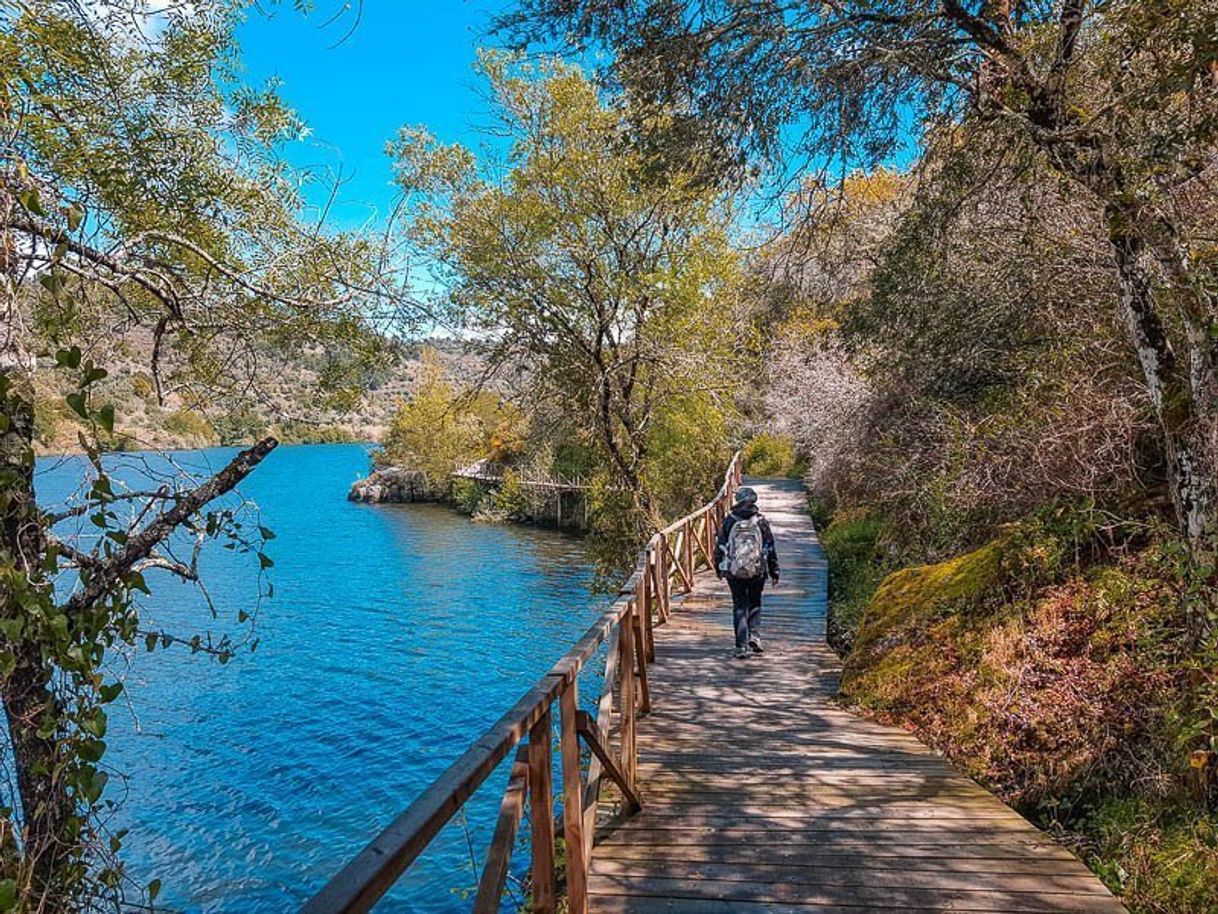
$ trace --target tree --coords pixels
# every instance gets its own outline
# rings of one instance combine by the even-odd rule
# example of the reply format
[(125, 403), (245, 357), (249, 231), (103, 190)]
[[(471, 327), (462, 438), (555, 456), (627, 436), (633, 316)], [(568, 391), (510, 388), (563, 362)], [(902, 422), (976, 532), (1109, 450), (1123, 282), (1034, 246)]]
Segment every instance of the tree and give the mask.
[[(235, 648), (231, 641), (145, 630), (138, 607), (154, 569), (194, 581), (198, 546), (211, 539), (258, 552), (269, 532), (242, 522), (231, 504), (211, 505), (251, 472), (277, 444), (271, 437), (242, 452), (214, 477), (200, 481), (174, 475), (143, 491), (126, 488), (111, 475), (99, 452), (115, 424), (115, 408), (94, 394), (113, 354), (99, 328), (144, 327), (153, 339), (150, 371), (158, 397), (169, 384), (253, 385), (267, 343), (324, 342), (366, 333), (369, 311), (392, 299), (387, 250), (360, 236), (330, 233), (318, 222), (301, 221), (303, 199), (297, 178), (276, 158), (278, 145), (303, 127), (273, 89), (238, 88), (233, 31), (244, 4), (236, 0), (168, 4), (131, 0), (19, 0), (0, 4), (0, 528), (0, 691), (7, 719), (5, 765), (15, 778), (5, 794), (0, 889), (25, 910), (75, 911), (121, 897), (124, 876), (114, 856), (122, 837), (103, 835), (94, 815), (104, 807), (106, 706), (122, 689), (105, 678), (103, 665), (108, 649), (144, 640), (149, 650), (181, 640), (226, 660)], [(38, 507), (34, 485), (34, 370), (58, 371), (71, 381), (65, 404), (88, 430), (79, 437), (94, 472), (75, 504), (54, 515)], [(94, 536), (80, 539), (71, 526), (87, 518)]]
[(1178, 523), (1201, 552), (1213, 552), (1216, 525), (1215, 441), (1218, 434), (1218, 275), (1210, 236), (1197, 203), (1214, 173), (1218, 120), (1218, 7), (1210, 0), (1150, 0), (1023, 2), (1005, 0), (837, 0), (829, 3), (717, 0), (574, 0), (527, 0), (501, 23), (522, 41), (557, 38), (575, 45), (605, 42), (617, 52), (616, 73), (631, 90), (684, 112), (687, 119), (707, 124), (706, 136), (729, 149), (777, 159), (794, 131), (796, 152), (828, 164), (874, 164), (899, 148), (917, 122), (945, 132), (967, 123), (999, 134), (1038, 153), (1051, 168), (1068, 177), (1104, 226), (1119, 293), (1118, 309), (1157, 414)]
[(522, 451), (529, 420), (518, 408), (488, 391), (455, 389), (448, 379), (444, 364), (435, 349), (425, 348), (421, 355), (421, 370), (410, 396), (402, 402), (384, 439), (383, 462), (391, 464), (400, 464), (423, 473), (429, 488), (438, 493), (447, 493), (453, 471), (478, 459), (487, 458), (496, 462), (510, 461)]
[(629, 114), (620, 101), (604, 104), (593, 85), (575, 68), (551, 61), (532, 66), (490, 53), (481, 59), (510, 148), (502, 175), (477, 168), (473, 155), (460, 147), (439, 145), (422, 130), (404, 129), (394, 147), (400, 184), (414, 206), (416, 240), (433, 265), (451, 300), (496, 370), (517, 372), (532, 383), (536, 396), (553, 402), (597, 443), (614, 484), (629, 488), (643, 512), (656, 521), (658, 507), (648, 471), (652, 427), (673, 400), (704, 395), (725, 406), (741, 369), (739, 293), (741, 271), (728, 236), (730, 220), (719, 195), (696, 181), (692, 172), (672, 169), (647, 157), (633, 146)]

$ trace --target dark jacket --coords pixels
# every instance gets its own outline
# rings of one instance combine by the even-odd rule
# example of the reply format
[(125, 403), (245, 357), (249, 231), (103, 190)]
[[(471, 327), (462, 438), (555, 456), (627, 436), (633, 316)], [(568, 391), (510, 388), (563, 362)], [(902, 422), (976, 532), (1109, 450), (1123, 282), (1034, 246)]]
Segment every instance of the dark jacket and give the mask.
[[(755, 505), (738, 505), (725, 517), (717, 538), (714, 553), (715, 567), (717, 574), (723, 575), (719, 570), (723, 562), (731, 529), (738, 520), (750, 518), (760, 513)], [(779, 565), (773, 533), (767, 519), (762, 514), (759, 524), (762, 536), (767, 569), (770, 576), (775, 578), (779, 577)]]

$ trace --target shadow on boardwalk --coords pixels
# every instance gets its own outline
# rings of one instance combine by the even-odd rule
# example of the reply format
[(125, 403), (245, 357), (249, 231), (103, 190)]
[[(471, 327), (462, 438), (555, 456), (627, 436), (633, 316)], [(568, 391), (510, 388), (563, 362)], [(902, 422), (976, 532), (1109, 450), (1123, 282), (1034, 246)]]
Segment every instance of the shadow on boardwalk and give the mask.
[(625, 822), (617, 817), (613, 794), (606, 790), (589, 885), (592, 912), (725, 912), (904, 911), (1121, 912), (1123, 908), (1080, 861), (908, 734), (858, 718), (834, 704), (839, 662), (825, 642), (827, 564), (796, 483), (757, 482), (761, 507), (774, 527), (783, 569), (781, 586), (766, 592), (763, 620), (767, 653), (742, 661), (732, 661), (730, 598), (724, 585), (705, 573), (656, 635), (656, 661), (650, 670), (654, 711), (639, 722), (639, 773), (645, 809)]

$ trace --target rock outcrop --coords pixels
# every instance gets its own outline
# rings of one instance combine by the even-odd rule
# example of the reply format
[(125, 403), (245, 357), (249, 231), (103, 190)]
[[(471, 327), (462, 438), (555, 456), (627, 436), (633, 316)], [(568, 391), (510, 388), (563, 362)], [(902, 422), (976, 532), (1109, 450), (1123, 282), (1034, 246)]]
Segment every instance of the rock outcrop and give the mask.
[(349, 500), (360, 502), (377, 503), (403, 503), (434, 500), (435, 496), (428, 485), (425, 475), (420, 471), (397, 466), (389, 466), (374, 471), (369, 476), (354, 483), (348, 495)]

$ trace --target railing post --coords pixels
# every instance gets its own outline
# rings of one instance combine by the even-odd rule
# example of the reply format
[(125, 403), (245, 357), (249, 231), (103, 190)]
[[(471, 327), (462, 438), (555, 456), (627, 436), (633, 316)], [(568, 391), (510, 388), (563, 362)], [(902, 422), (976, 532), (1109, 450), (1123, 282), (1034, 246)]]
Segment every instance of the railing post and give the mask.
[(548, 707), (530, 731), (528, 740), (529, 800), (531, 824), (531, 839), (532, 911), (538, 914), (553, 914), (556, 910), (555, 843), (551, 761), (551, 713)]
[(650, 712), (650, 698), (647, 667), (649, 661), (648, 652), (647, 626), (644, 620), (651, 610), (645, 608), (649, 600), (649, 588), (648, 575), (645, 573), (638, 583), (635, 596), (634, 610), (629, 622), (633, 636), (632, 640), (634, 655), (637, 660), (638, 690), (638, 706), (641, 713)]
[(653, 616), (659, 601), (658, 551), (655, 547), (656, 538), (653, 537), (652, 544), (647, 547), (645, 553), (645, 569), (641, 608), (642, 638), (641, 655), (645, 657), (647, 662), (654, 662), (654, 625)]
[(635, 653), (635, 624), (631, 614), (637, 611), (637, 602), (632, 602), (622, 620), (619, 631), (620, 666), (620, 738), (622, 758), (622, 768), (632, 788), (636, 784), (637, 767), (635, 722), (636, 718)]
[[(661, 618), (667, 621), (670, 613), (670, 547), (666, 533), (660, 535), (661, 548), (659, 552), (658, 565), (659, 602)], [(654, 661), (654, 632), (652, 650)]]
[(580, 753), (577, 729), (578, 693), (577, 681), (573, 676), (560, 696), (560, 747), (563, 789), (563, 824), (566, 859), (566, 883), (569, 914), (588, 914), (587, 886), (587, 846), (584, 839), (583, 790), (580, 767)]
[[(686, 572), (686, 581), (693, 582), (694, 568), (693, 543), (692, 540), (693, 532), (692, 525), (687, 519), (683, 526), (683, 556), (681, 556)], [(688, 586), (687, 592), (692, 592), (692, 586)]]

